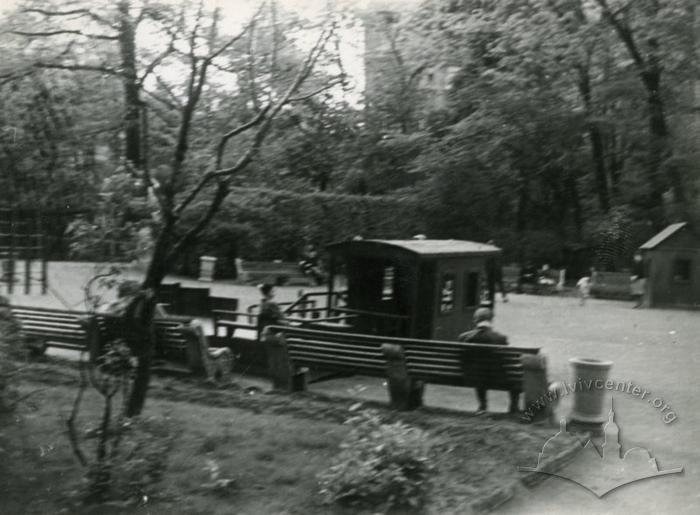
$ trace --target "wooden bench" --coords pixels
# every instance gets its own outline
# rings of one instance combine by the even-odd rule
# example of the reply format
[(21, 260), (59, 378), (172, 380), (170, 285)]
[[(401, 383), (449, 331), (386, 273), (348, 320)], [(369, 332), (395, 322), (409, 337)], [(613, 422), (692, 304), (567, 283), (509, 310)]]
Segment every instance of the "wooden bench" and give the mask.
[[(87, 312), (17, 306), (10, 306), (11, 314), (20, 324), (20, 332), (30, 341), (29, 346), (35, 354), (43, 354), (48, 346), (79, 351), (90, 351), (89, 320), (94, 319), (102, 342), (112, 340), (119, 337), (119, 324), (116, 317), (100, 314), (95, 315)], [(156, 337), (156, 354), (153, 361), (154, 369), (181, 371), (188, 371), (200, 374), (210, 363), (202, 363), (201, 347), (207, 343), (203, 335), (191, 327), (192, 317), (169, 315), (154, 318)], [(226, 353), (216, 349), (211, 349), (211, 358), (218, 359)]]
[(629, 272), (605, 272), (595, 271), (591, 279), (591, 288), (590, 292), (592, 296), (596, 298), (628, 300), (631, 299), (631, 285)]
[(268, 356), (269, 371), (276, 388), (292, 391), (306, 388), (304, 376), (308, 369), (324, 370), (387, 378), (392, 406), (402, 409), (411, 409), (422, 405), (423, 386), (426, 383), (467, 387), (481, 387), (492, 390), (524, 392), (525, 372), (522, 357), (539, 355), (539, 348), (488, 345), (443, 341), (433, 341), (341, 333), (282, 326), (269, 326), (265, 342)]
[(267, 282), (277, 285), (287, 285), (312, 286), (316, 284), (313, 278), (304, 274), (300, 268), (298, 263), (277, 261), (268, 262), (237, 260), (238, 278), (247, 283), (256, 283)]

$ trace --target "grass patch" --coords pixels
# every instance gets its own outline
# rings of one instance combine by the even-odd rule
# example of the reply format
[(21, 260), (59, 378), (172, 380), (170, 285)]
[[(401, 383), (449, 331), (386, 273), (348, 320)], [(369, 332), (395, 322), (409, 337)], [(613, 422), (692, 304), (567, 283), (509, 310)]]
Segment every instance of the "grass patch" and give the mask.
[[(177, 437), (170, 451), (161, 483), (143, 498), (142, 506), (105, 506), (89, 510), (75, 503), (84, 472), (75, 459), (64, 430), (75, 392), (78, 373), (69, 364), (46, 363), (28, 365), (20, 389), (21, 395), (38, 389), (16, 414), (6, 415), (0, 422), (0, 485), (5, 486), (0, 501), (0, 513), (107, 513), (133, 513), (244, 514), (258, 515), (288, 513), (348, 515), (358, 513), (357, 509), (323, 505), (317, 476), (338, 456), (340, 444), (351, 428), (342, 422), (354, 414), (347, 410), (353, 402), (305, 396), (261, 395), (251, 396), (235, 388), (211, 389), (194, 382), (154, 380), (145, 413), (150, 417), (168, 418)], [(520, 425), (507, 419), (476, 418), (452, 412), (425, 409), (402, 414), (380, 409), (388, 423), (399, 421), (423, 429), (435, 456), (434, 482), (426, 503), (429, 513), (463, 513), (469, 503), (508, 482), (518, 480), (517, 465), (531, 465), (543, 443), (552, 434), (551, 429)], [(102, 400), (94, 393), (87, 394), (78, 428), (83, 432), (97, 424)], [(86, 442), (85, 452), (89, 452), (94, 440)]]

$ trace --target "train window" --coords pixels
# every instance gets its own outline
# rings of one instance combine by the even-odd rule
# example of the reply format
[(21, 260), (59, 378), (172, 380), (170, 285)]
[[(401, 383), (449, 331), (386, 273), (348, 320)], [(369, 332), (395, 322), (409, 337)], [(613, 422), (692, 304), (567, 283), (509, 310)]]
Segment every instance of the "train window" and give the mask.
[(446, 274), (442, 276), (440, 303), (440, 313), (445, 314), (453, 311), (455, 304), (455, 276), (452, 274)]
[(464, 295), (464, 308), (471, 308), (477, 306), (479, 302), (479, 291), (480, 277), (478, 272), (469, 272), (465, 274)]
[(382, 300), (385, 301), (393, 300), (394, 296), (394, 287), (395, 269), (392, 265), (384, 268), (383, 282), (382, 295)]
[(687, 259), (676, 259), (673, 264), (673, 278), (675, 282), (689, 282), (691, 279), (691, 260)]

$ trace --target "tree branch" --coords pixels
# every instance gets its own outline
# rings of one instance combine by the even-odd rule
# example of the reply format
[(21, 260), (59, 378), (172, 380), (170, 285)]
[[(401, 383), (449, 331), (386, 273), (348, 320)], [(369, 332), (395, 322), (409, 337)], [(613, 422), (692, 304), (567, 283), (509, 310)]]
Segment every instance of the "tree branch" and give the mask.
[(144, 88), (143, 91), (148, 95), (157, 101), (170, 109), (178, 111), (179, 107), (168, 100), (155, 93), (148, 90)]
[(172, 90), (172, 88), (157, 74), (153, 74), (159, 86), (163, 88), (168, 95), (172, 104), (176, 105), (177, 109), (182, 109), (182, 105), (179, 98), (177, 96)]
[(617, 18), (616, 13), (612, 12), (606, 0), (596, 0), (603, 12), (604, 17), (607, 18), (627, 48), (636, 65), (643, 70), (646, 66), (646, 62), (639, 51), (634, 40), (631, 30), (628, 25), (627, 25)]
[(216, 164), (216, 168), (220, 169), (223, 159), (223, 155), (227, 142), (232, 138), (246, 131), (259, 124), (264, 118), (271, 108), (271, 104), (267, 104), (262, 110), (260, 110), (256, 116), (248, 122), (230, 131), (222, 136), (217, 147)]
[[(195, 107), (199, 101), (206, 79), (207, 70), (213, 59), (241, 38), (254, 23), (262, 10), (262, 5), (249, 24), (238, 34), (230, 39), (217, 50), (211, 52), (202, 62), (198, 71), (197, 66), (197, 58), (194, 52), (195, 41), (199, 23), (198, 19), (190, 38), (190, 52), (191, 66), (190, 79), (188, 85), (188, 97), (187, 102), (183, 109), (182, 119), (173, 168), (167, 194), (172, 201), (174, 197), (175, 185), (178, 179), (187, 148), (187, 143), (191, 122)], [(193, 191), (194, 195), (189, 195), (184, 203), (174, 210), (173, 214), (181, 213), (185, 206), (194, 199), (208, 181), (206, 174), (201, 183)], [(218, 19), (216, 14), (210, 32), (210, 43), (215, 38)]]
[(87, 16), (99, 23), (111, 27), (109, 28), (114, 28), (112, 23), (87, 9), (78, 9), (67, 11), (54, 11), (37, 8), (27, 8), (20, 11), (24, 13), (36, 13), (41, 14), (47, 17), (62, 16)]
[(248, 39), (247, 52), (248, 56), (247, 57), (246, 67), (249, 83), (249, 91), (254, 108), (257, 112), (260, 108), (260, 104), (257, 93), (257, 89), (255, 71), (254, 43), (255, 33), (255, 25), (253, 22), (250, 27), (250, 34)]
[(343, 84), (345, 81), (345, 77), (340, 77), (317, 89), (307, 94), (304, 94), (300, 96), (290, 98), (289, 103), (302, 101), (307, 100), (321, 93), (334, 87), (339, 84)]
[(99, 72), (116, 76), (122, 76), (121, 72), (115, 69), (105, 66), (83, 65), (72, 65), (56, 63), (50, 63), (36, 62), (33, 66), (38, 68), (59, 69), (74, 71), (90, 71)]
[(294, 80), (284, 95), (271, 110), (269, 115), (262, 123), (253, 137), (253, 142), (249, 148), (238, 160), (232, 167), (226, 168), (218, 168), (213, 172), (216, 177), (229, 176), (239, 171), (250, 162), (262, 143), (273, 121), (279, 112), (289, 101), (293, 94), (297, 92), (302, 83), (306, 80), (313, 69), (316, 62), (322, 53), (326, 43), (336, 29), (333, 25), (330, 30), (322, 32), (315, 44), (307, 56), (305, 61)]
[(219, 181), (217, 189), (213, 198), (206, 212), (195, 226), (185, 233), (175, 244), (167, 255), (164, 262), (169, 263), (177, 257), (183, 249), (193, 242), (202, 230), (204, 230), (216, 214), (229, 192), (229, 188), (227, 183), (223, 181)]
[[(217, 147), (217, 156), (215, 170), (204, 175), (193, 189), (174, 211), (175, 215), (179, 216), (195, 199), (212, 180), (232, 175), (243, 168), (250, 162), (260, 146), (273, 120), (284, 106), (289, 102), (291, 98), (311, 72), (317, 60), (320, 56), (326, 43), (335, 30), (334, 26), (328, 31), (323, 31), (312, 48), (294, 80), (280, 101), (276, 105), (268, 104), (250, 121), (230, 131), (222, 136)], [(231, 168), (221, 168), (225, 148), (230, 139), (258, 125), (261, 125), (254, 135), (252, 144)], [(269, 116), (265, 117), (269, 111)]]
[(105, 40), (118, 40), (118, 36), (113, 36), (97, 34), (91, 34), (85, 33), (79, 30), (60, 29), (60, 30), (38, 32), (22, 31), (9, 31), (9, 33), (26, 37), (50, 37), (59, 35), (70, 34), (86, 37), (90, 39)]
[(239, 40), (257, 23), (257, 19), (260, 15), (265, 4), (264, 1), (253, 16), (250, 22), (243, 28), (241, 32), (231, 38), (226, 42), (217, 50), (210, 54), (205, 60), (207, 63), (211, 63), (211, 61), (217, 57), (222, 53), (228, 48)]
[(137, 84), (141, 87), (146, 79), (165, 58), (171, 54), (174, 50), (174, 45), (175, 37), (173, 36), (167, 48), (154, 59), (146, 68), (141, 76), (137, 81)]
[(68, 434), (74, 454), (82, 466), (87, 466), (88, 462), (80, 446), (75, 423), (77, 416), (79, 412), (84, 392), (87, 386), (87, 381), (84, 368), (86, 365), (81, 356), (80, 367), (80, 380), (79, 389), (73, 404), (70, 416), (66, 422), (68, 429)]
[[(217, 147), (216, 163), (215, 168), (220, 168), (226, 143), (233, 137), (246, 131), (259, 124), (272, 106), (269, 104), (258, 113), (255, 117), (248, 122), (230, 131), (222, 136)], [(200, 180), (187, 196), (177, 207), (173, 212), (176, 217), (180, 215), (208, 184), (208, 183), (217, 176), (212, 172), (207, 172)]]

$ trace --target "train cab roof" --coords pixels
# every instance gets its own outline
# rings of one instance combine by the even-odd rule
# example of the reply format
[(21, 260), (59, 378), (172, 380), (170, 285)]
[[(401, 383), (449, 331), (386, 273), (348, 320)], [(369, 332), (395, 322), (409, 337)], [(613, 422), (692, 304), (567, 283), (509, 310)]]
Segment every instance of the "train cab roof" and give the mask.
[(467, 256), (480, 256), (495, 257), (501, 253), (501, 249), (493, 245), (465, 240), (410, 239), (408, 240), (351, 240), (334, 243), (327, 246), (327, 250), (332, 254), (350, 256), (396, 257), (403, 256), (411, 257), (421, 260), (428, 260)]

